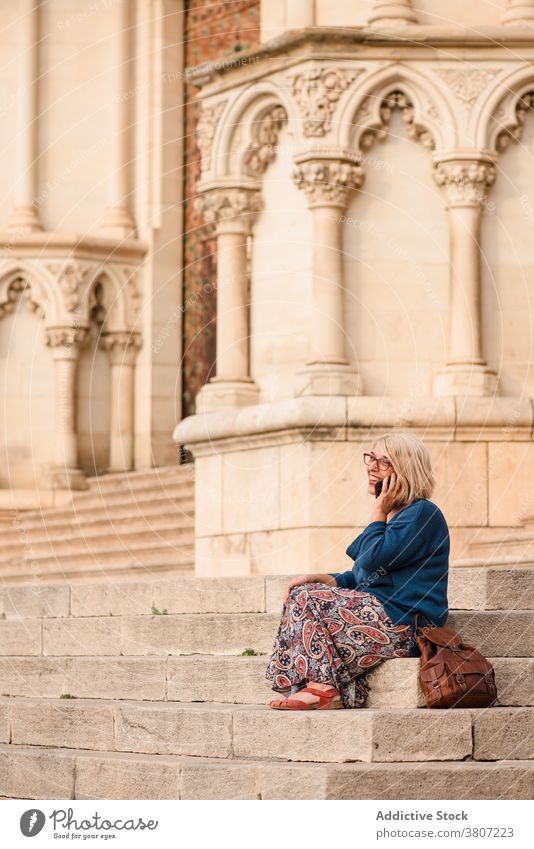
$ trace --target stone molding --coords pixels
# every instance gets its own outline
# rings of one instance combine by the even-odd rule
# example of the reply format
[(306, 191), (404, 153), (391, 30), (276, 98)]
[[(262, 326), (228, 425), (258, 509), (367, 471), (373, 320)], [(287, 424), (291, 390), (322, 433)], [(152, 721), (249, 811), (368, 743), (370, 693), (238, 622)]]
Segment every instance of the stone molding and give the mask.
[(377, 115), (375, 106), (376, 100), (376, 95), (371, 95), (367, 97), (359, 109), (353, 121), (354, 125), (363, 128), (358, 135), (358, 145), (361, 150), (365, 151), (369, 149), (376, 140), (380, 141), (386, 138), (392, 114), (395, 109), (400, 110), (407, 134), (413, 140), (419, 142), (429, 151), (433, 151), (437, 145), (430, 129), (417, 119), (414, 105), (409, 95), (396, 86), (382, 98)]
[(212, 105), (203, 105), (200, 116), (196, 127), (195, 136), (201, 156), (201, 167), (202, 171), (209, 170), (211, 163), (211, 157), (214, 139), (218, 123), (227, 102), (225, 98)]
[(501, 19), (501, 24), (515, 26), (520, 25), (525, 22), (530, 22), (534, 23), (534, 0), (508, 0), (507, 7)]
[(411, 0), (374, 0), (373, 8), (368, 20), (368, 24), (396, 25), (417, 24), (418, 20), (417, 16), (413, 8)]
[(88, 329), (84, 327), (74, 326), (53, 326), (44, 328), (44, 338), (46, 346), (52, 349), (56, 358), (76, 359), (80, 349), (88, 338)]
[(99, 347), (107, 352), (111, 365), (133, 365), (138, 352), (142, 346), (142, 339), (140, 334), (127, 332), (118, 332), (116, 333), (105, 333), (100, 336), (99, 341)]

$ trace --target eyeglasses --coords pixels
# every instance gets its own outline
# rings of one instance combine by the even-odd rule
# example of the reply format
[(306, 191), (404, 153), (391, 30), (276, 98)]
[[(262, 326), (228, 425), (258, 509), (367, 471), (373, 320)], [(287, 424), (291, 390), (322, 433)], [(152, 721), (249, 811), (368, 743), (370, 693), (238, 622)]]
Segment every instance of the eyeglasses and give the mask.
[(389, 459), (382, 457), (378, 458), (372, 453), (364, 453), (363, 456), (364, 462), (368, 467), (373, 462), (377, 462), (380, 469), (384, 471), (390, 468), (392, 464)]

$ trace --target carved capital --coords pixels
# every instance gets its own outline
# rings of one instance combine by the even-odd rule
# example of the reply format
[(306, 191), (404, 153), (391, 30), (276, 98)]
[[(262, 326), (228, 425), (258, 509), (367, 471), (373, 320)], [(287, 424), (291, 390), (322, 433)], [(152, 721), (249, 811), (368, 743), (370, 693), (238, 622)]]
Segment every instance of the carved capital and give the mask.
[(472, 206), (483, 205), (486, 200), (486, 190), (492, 186), (496, 177), (496, 167), (493, 162), (485, 160), (452, 160), (436, 162), (433, 173), (437, 184), (444, 189), (448, 206)]
[(58, 326), (45, 328), (45, 344), (53, 350), (54, 357), (57, 359), (76, 359), (80, 350), (88, 336), (88, 328), (76, 326)]
[(142, 340), (140, 334), (127, 332), (119, 332), (102, 334), (99, 341), (99, 346), (107, 352), (111, 365), (133, 365), (138, 351), (142, 346)]
[(361, 69), (342, 69), (330, 67), (316, 67), (288, 77), (303, 121), (304, 137), (320, 137), (326, 135), (331, 130), (334, 111), (342, 94), (363, 70)]
[(259, 190), (240, 187), (222, 187), (211, 189), (203, 193), (197, 200), (198, 207), (206, 223), (212, 223), (218, 225), (225, 223), (239, 224), (240, 228), (249, 231), (257, 214), (262, 209), (262, 198)]
[(308, 159), (296, 165), (293, 174), (293, 178), (297, 187), (305, 191), (310, 208), (321, 206), (332, 206), (346, 208), (350, 192), (361, 187), (364, 177), (364, 172), (360, 165), (353, 162), (341, 159), (333, 159), (318, 158), (316, 159)]

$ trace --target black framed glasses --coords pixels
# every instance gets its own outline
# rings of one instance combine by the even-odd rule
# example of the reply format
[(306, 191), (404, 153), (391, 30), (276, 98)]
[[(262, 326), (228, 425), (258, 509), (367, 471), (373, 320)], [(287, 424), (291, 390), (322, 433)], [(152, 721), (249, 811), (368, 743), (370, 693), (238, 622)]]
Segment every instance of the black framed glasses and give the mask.
[(383, 471), (388, 470), (392, 465), (391, 461), (385, 457), (378, 458), (372, 453), (364, 453), (363, 456), (364, 462), (368, 467), (373, 462), (377, 462), (379, 467)]

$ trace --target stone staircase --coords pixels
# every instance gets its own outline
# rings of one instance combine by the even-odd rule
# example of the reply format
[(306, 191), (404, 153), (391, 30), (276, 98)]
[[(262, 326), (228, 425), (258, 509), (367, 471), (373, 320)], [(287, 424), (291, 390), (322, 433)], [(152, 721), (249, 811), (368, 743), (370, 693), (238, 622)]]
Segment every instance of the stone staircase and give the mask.
[(289, 713), (270, 710), (265, 703), (273, 694), (263, 675), (279, 621), (286, 576), (201, 579), (174, 573), (66, 582), (49, 580), (3, 584), (0, 629), (0, 797), (44, 799), (498, 799), (531, 799), (534, 792), (534, 568), (482, 568), (474, 566), (450, 569), (450, 624), (491, 659), (496, 670), (500, 706), (482, 710), (426, 710), (417, 685), (418, 658), (388, 660), (370, 675), (371, 690), (367, 708), (348, 711)]
[(89, 490), (73, 494), (72, 504), (62, 507), (18, 512), (9, 524), (1, 527), (0, 579), (9, 582), (34, 578), (81, 580), (117, 572), (124, 576), (147, 570), (151, 573), (171, 570), (175, 573), (192, 574), (194, 562), (194, 498), (193, 463), (132, 473), (103, 475), (89, 480)]

